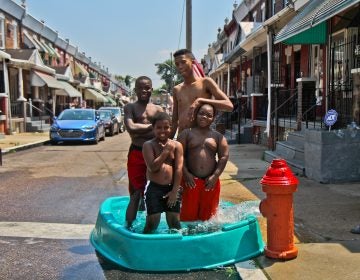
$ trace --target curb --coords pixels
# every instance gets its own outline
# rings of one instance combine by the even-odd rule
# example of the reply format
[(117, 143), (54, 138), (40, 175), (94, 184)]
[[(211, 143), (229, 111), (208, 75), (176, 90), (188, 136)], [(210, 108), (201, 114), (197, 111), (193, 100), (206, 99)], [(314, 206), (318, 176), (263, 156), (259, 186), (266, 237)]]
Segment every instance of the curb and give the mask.
[(50, 143), (50, 140), (43, 140), (41, 141), (35, 142), (27, 144), (16, 146), (10, 148), (0, 149), (2, 155), (8, 154), (11, 153), (18, 151), (21, 151), (36, 147), (44, 145)]

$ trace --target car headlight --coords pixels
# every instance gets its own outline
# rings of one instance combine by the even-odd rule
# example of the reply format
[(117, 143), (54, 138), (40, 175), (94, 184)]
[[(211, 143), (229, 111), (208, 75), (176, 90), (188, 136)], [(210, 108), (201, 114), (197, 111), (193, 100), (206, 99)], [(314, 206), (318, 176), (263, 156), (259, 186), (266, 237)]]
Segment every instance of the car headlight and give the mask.
[(59, 130), (59, 128), (57, 124), (52, 124), (50, 128), (51, 131), (55, 131)]
[(91, 130), (96, 128), (96, 125), (85, 125), (81, 127), (83, 128), (81, 129), (87, 130)]

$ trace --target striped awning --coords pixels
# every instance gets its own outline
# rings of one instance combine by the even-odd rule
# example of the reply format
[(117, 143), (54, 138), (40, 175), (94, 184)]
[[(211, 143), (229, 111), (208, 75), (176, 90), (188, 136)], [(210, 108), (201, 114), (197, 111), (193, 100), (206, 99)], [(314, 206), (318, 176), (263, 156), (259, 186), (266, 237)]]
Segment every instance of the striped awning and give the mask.
[(59, 81), (58, 79), (58, 83), (64, 87), (61, 89), (55, 90), (55, 94), (58, 95), (66, 95), (72, 97), (80, 97), (81, 99), (82, 95), (81, 92), (80, 92), (67, 82), (65, 81)]
[(50, 75), (43, 73), (37, 72), (39, 71), (33, 71), (31, 75), (31, 85), (34, 86), (41, 87), (46, 85), (51, 88), (59, 89), (63, 89), (63, 87), (61, 83), (57, 79)]
[(300, 9), (295, 17), (276, 34), (274, 41), (275, 44), (282, 42), (286, 44), (322, 44), (326, 42), (326, 37), (327, 33), (326, 28), (326, 21), (332, 17), (353, 6), (360, 2), (360, 0), (314, 0), (310, 1)]
[(90, 88), (86, 88), (85, 91), (85, 99), (97, 101), (95, 102), (108, 102), (108, 101), (102, 94), (98, 92), (94, 89)]

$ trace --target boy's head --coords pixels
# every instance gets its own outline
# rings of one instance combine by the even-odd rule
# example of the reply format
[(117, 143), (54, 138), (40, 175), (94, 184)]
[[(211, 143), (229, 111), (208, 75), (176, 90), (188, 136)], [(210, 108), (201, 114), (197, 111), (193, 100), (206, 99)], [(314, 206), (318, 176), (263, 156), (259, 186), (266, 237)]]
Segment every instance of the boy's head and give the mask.
[(203, 104), (197, 109), (196, 114), (196, 123), (198, 127), (209, 127), (214, 120), (215, 118), (216, 112), (215, 107), (209, 104)]
[(193, 62), (195, 59), (194, 55), (193, 54), (190, 50), (186, 49), (181, 49), (177, 51), (174, 54), (175, 65), (181, 76), (185, 77), (191, 75), (192, 73), (192, 68)]
[(190, 59), (194, 60), (195, 58), (193, 54), (190, 50), (186, 49), (182, 49), (178, 50), (173, 54), (174, 58), (184, 55), (189, 57)]
[(135, 92), (137, 96), (138, 100), (138, 101), (148, 103), (150, 99), (152, 91), (152, 82), (150, 78), (146, 76), (141, 76), (137, 78), (135, 82)]
[(169, 138), (171, 131), (171, 117), (165, 112), (157, 112), (151, 120), (151, 121), (153, 128), (155, 138), (157, 138), (161, 140), (166, 140)]

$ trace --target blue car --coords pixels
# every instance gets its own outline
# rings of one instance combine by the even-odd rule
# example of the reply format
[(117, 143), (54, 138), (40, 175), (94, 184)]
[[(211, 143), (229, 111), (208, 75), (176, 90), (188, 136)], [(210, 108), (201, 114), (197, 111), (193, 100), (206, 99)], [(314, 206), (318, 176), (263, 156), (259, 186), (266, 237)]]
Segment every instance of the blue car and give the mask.
[(65, 109), (58, 117), (54, 117), (54, 121), (50, 129), (50, 140), (52, 144), (56, 144), (59, 142), (68, 142), (72, 141), (91, 142), (97, 144), (101, 140), (105, 140), (105, 130), (103, 121), (100, 120), (99, 114), (96, 110), (92, 109)]

